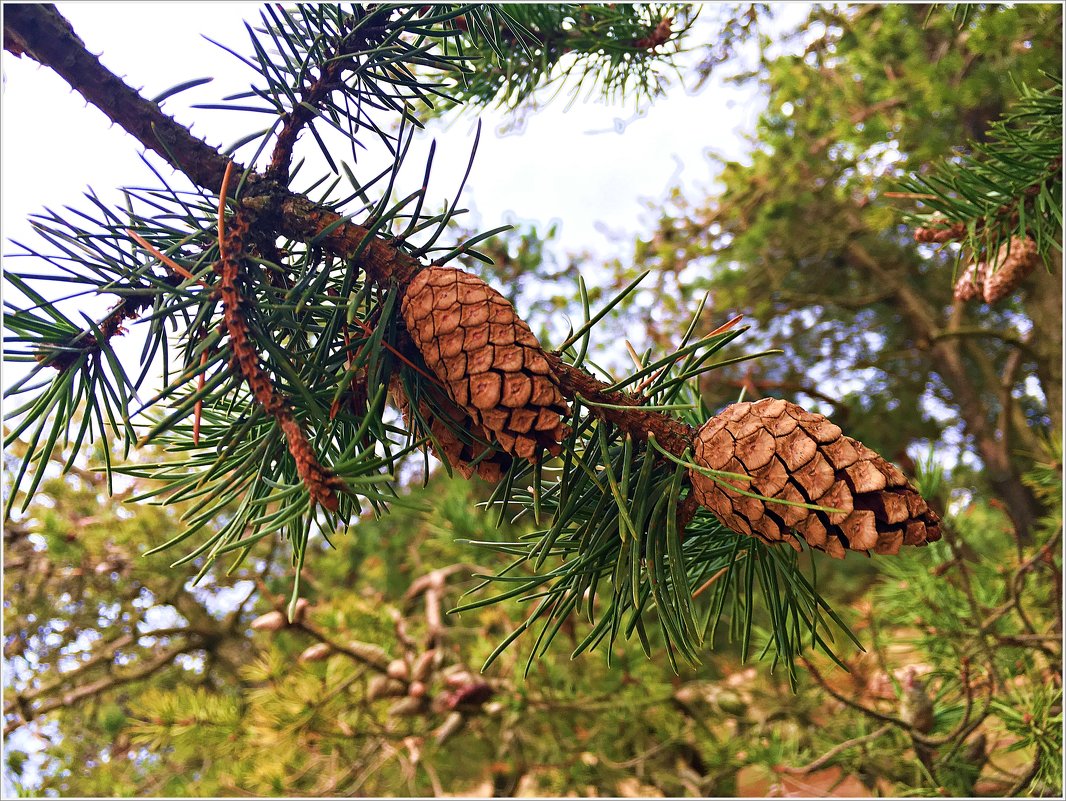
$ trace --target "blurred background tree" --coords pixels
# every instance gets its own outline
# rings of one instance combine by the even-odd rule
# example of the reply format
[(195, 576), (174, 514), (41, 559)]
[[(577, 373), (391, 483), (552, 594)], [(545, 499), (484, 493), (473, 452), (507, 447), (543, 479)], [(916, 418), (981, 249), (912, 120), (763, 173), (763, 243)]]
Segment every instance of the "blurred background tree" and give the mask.
[[(291, 625), (284, 613), (291, 576), (281, 543), (261, 542), (245, 566), (229, 577), (212, 569), (198, 588), (160, 556), (143, 556), (152, 533), (169, 526), (183, 509), (109, 505), (98, 473), (48, 480), (24, 520), (5, 530), (6, 776), (22, 794), (207, 796), (486, 795), (690, 796), (976, 794), (1055, 795), (1060, 784), (1059, 581), (1061, 462), (1049, 462), (1033, 468), (1030, 486), (1055, 510), (1038, 527), (1037, 544), (1017, 557), (1004, 513), (976, 498), (950, 519), (954, 538), (884, 563), (872, 590), (842, 569), (829, 572), (830, 596), (869, 650), (847, 655), (848, 675), (825, 659), (809, 664), (795, 694), (783, 672), (743, 664), (738, 643), (723, 643), (700, 667), (675, 674), (667, 663), (618, 644), (607, 661), (591, 655), (572, 662), (550, 653), (524, 675), (529, 643), (508, 649), (485, 675), (477, 670), (497, 642), (527, 617), (528, 605), (513, 600), (456, 616), (445, 612), (476, 584), (473, 572), (491, 573), (505, 563), (502, 556), (471, 549), (457, 540), (500, 541), (522, 529), (497, 530), (476, 505), (488, 496), (488, 485), (437, 476), (414, 496), (431, 506), (428, 514), (401, 509), (314, 553), (306, 568), (306, 602)], [(571, 622), (560, 635), (572, 648), (579, 636)]]
[[(52, 468), (24, 515), (5, 527), (6, 775), (22, 792), (72, 794), (274, 795), (432, 794), (739, 795), (791, 794), (1058, 795), (1061, 788), (1061, 420), (1057, 411), (1061, 266), (1039, 271), (1004, 304), (953, 304), (951, 257), (919, 245), (884, 191), (985, 131), (1016, 100), (1018, 83), (1043, 86), (1061, 51), (1061, 7), (977, 6), (964, 15), (912, 6), (818, 8), (791, 37), (805, 43), (805, 54), (763, 61), (736, 79), (760, 81), (770, 97), (747, 164), (725, 164), (708, 198), (670, 197), (656, 204), (655, 231), (637, 241), (635, 265), (655, 268), (663, 304), (636, 325), (615, 323), (667, 344), (707, 288), (717, 313), (744, 311), (786, 356), (754, 363), (703, 387), (710, 407), (736, 400), (737, 391), (803, 399), (918, 473), (946, 516), (945, 540), (925, 551), (838, 568), (819, 561), (819, 583), (869, 650), (864, 655), (842, 650), (850, 675), (813, 656), (794, 695), (783, 673), (744, 666), (738, 646), (723, 642), (702, 667), (675, 673), (629, 648), (612, 648), (612, 660), (542, 658), (523, 679), (527, 644), (510, 650), (482, 677), (476, 669), (529, 609), (513, 601), (456, 616), (445, 614), (474, 583), (467, 576), (500, 570), (499, 556), (455, 540), (510, 541), (524, 528), (496, 530), (474, 504), (489, 497), (486, 487), (435, 476), (426, 490), (411, 490), (428, 514), (398, 509), (305, 564), (304, 604), (290, 624), (283, 615), (291, 580), (288, 553), (267, 538), (231, 577), (211, 567), (197, 590), (165, 555), (141, 555), (185, 509), (110, 506), (99, 475), (81, 469), (61, 480)], [(537, 235), (480, 244), (505, 276), (557, 270)], [(730, 34), (707, 47), (696, 76), (731, 67), (727, 42), (760, 41), (768, 8), (740, 6), (722, 28)], [(631, 265), (610, 264), (616, 287), (632, 280)], [(9, 469), (22, 457), (17, 444), (5, 457)], [(141, 490), (134, 479), (119, 494)]]

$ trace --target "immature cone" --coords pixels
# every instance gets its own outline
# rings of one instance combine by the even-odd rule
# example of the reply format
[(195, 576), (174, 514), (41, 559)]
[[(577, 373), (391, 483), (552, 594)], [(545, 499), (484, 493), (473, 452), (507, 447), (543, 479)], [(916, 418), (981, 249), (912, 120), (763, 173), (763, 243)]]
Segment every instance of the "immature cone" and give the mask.
[(967, 265), (957, 281), (954, 291), (954, 298), (964, 302), (979, 298), (988, 303), (996, 303), (1014, 291), (1036, 266), (1039, 260), (1039, 254), (1035, 243), (1032, 239), (1015, 237), (1001, 245), (993, 265), (984, 262), (972, 263)]
[(1040, 259), (1036, 245), (1032, 239), (1014, 237), (1009, 242), (1001, 245), (995, 263), (995, 268), (986, 272), (982, 286), (984, 300), (988, 303), (995, 303), (1013, 292), (1034, 269)]
[[(717, 480), (694, 470), (689, 471), (695, 499), (732, 529), (771, 542), (787, 542), (799, 549), (791, 530), (798, 532), (810, 546), (842, 559), (846, 549), (895, 555), (902, 545), (921, 545), (940, 539), (939, 520), (899, 469), (847, 435), (825, 417), (778, 398), (734, 404), (699, 429), (694, 440), (695, 462), (707, 468), (752, 477), (751, 482), (725, 477)], [(831, 513), (755, 498), (733, 491), (729, 485), (766, 497), (839, 509)]]
[(419, 272), (408, 286), (401, 307), (406, 326), (416, 346), (452, 401), (469, 415), (502, 451), (535, 463), (542, 448), (558, 456), (568, 408), (540, 346), (527, 324), (518, 317), (509, 301), (477, 277), (455, 268), (431, 267)]

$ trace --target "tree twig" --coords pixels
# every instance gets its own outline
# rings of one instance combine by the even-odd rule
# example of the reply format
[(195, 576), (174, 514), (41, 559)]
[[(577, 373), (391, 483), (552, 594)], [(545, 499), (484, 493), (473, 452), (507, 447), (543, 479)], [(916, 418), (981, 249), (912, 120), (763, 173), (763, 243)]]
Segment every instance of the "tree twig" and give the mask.
[(59, 708), (70, 707), (83, 700), (119, 686), (146, 678), (169, 664), (180, 655), (196, 649), (199, 643), (198, 639), (194, 638), (166, 650), (137, 668), (120, 674), (113, 674), (90, 684), (79, 686), (64, 694), (46, 701), (32, 709), (25, 705), (21, 706), (30, 712), (29, 718), (23, 713), (23, 720), (6, 723), (3, 731), (5, 736), (29, 722)]
[(882, 726), (871, 733), (845, 741), (832, 748), (820, 757), (803, 766), (778, 766), (777, 770), (782, 773), (797, 774), (805, 774), (818, 770), (831, 762), (833, 758), (850, 749), (878, 739), (891, 730), (894, 725), (889, 723)]

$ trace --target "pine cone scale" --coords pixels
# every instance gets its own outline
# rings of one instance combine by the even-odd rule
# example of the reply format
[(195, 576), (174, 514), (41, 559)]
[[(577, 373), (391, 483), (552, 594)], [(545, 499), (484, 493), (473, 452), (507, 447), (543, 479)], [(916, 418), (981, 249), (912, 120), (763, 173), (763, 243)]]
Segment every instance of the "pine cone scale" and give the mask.
[(788, 473), (783, 463), (775, 455), (766, 465), (761, 468), (752, 471), (752, 475), (755, 480), (752, 483), (752, 489), (760, 494), (770, 497), (775, 497), (784, 487), (788, 481)]
[(777, 440), (777, 453), (790, 471), (795, 472), (809, 462), (814, 456), (817, 450), (817, 446), (814, 440), (810, 438), (802, 428), (797, 427), (789, 434)]
[(811, 499), (819, 499), (831, 488), (835, 481), (835, 472), (828, 462), (820, 453), (816, 452), (813, 458), (805, 465), (795, 472), (798, 485)]
[(885, 475), (870, 460), (862, 460), (844, 469), (844, 475), (854, 493), (874, 492), (885, 489), (887, 484)]
[(859, 457), (857, 449), (853, 447), (847, 438), (842, 437), (834, 443), (826, 443), (823, 447), (821, 451), (833, 468), (838, 470), (848, 467), (858, 461)]
[[(750, 476), (752, 480), (713, 478), (691, 469), (690, 478), (695, 499), (735, 530), (771, 542), (785, 541), (798, 548), (793, 529), (812, 547), (841, 558), (847, 549), (865, 552), (896, 553), (903, 544), (922, 545), (940, 538), (939, 521), (901, 471), (858, 442), (847, 437), (829, 419), (782, 400), (765, 399), (757, 402), (733, 404), (697, 431), (694, 446), (695, 461), (704, 467)], [(734, 487), (766, 497), (756, 498), (734, 491)], [(808, 508), (811, 504), (835, 510), (830, 512)]]
[[(466, 444), (455, 434), (454, 430), (432, 411), (426, 399), (420, 399), (418, 406), (420, 417), (425, 421), (436, 444), (434, 448), (440, 458), (459, 471), (462, 476), (469, 479), (475, 472), (487, 481), (495, 482), (500, 480), (510, 467), (512, 459), (508, 454), (494, 451), (481, 458), (487, 446), (478, 443), (489, 439), (484, 429), (473, 421), (467, 414), (448, 399), (443, 392), (431, 390), (430, 394), (437, 409), (454, 424), (468, 429), (472, 442)], [(392, 394), (409, 428), (414, 427), (414, 418), (411, 413), (409, 401), (402, 391), (394, 389)]]
[(775, 454), (776, 450), (774, 436), (765, 428), (761, 427), (745, 438), (743, 442), (738, 440), (738, 449), (743, 452), (742, 461), (748, 472), (753, 471), (765, 466)]

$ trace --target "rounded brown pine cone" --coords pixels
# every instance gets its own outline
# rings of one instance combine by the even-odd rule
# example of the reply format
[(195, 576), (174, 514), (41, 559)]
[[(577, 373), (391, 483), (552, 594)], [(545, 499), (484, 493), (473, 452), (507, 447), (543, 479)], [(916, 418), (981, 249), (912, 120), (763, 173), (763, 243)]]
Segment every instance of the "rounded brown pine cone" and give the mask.
[[(922, 545), (940, 539), (939, 519), (898, 468), (847, 435), (827, 418), (777, 398), (730, 405), (700, 428), (694, 440), (695, 462), (707, 468), (751, 477), (751, 482), (724, 477), (718, 480), (693, 470), (689, 471), (695, 499), (733, 530), (771, 542), (787, 542), (799, 549), (793, 530), (814, 547), (842, 559), (846, 549), (895, 555), (902, 545)], [(827, 512), (745, 496), (730, 487), (771, 498), (832, 508), (841, 511)]]
[(566, 430), (564, 420), (570, 411), (536, 337), (501, 294), (473, 274), (449, 267), (429, 267), (418, 273), (408, 286), (400, 308), (410, 336), (447, 395), (503, 452), (535, 462), (543, 449), (557, 456)]

